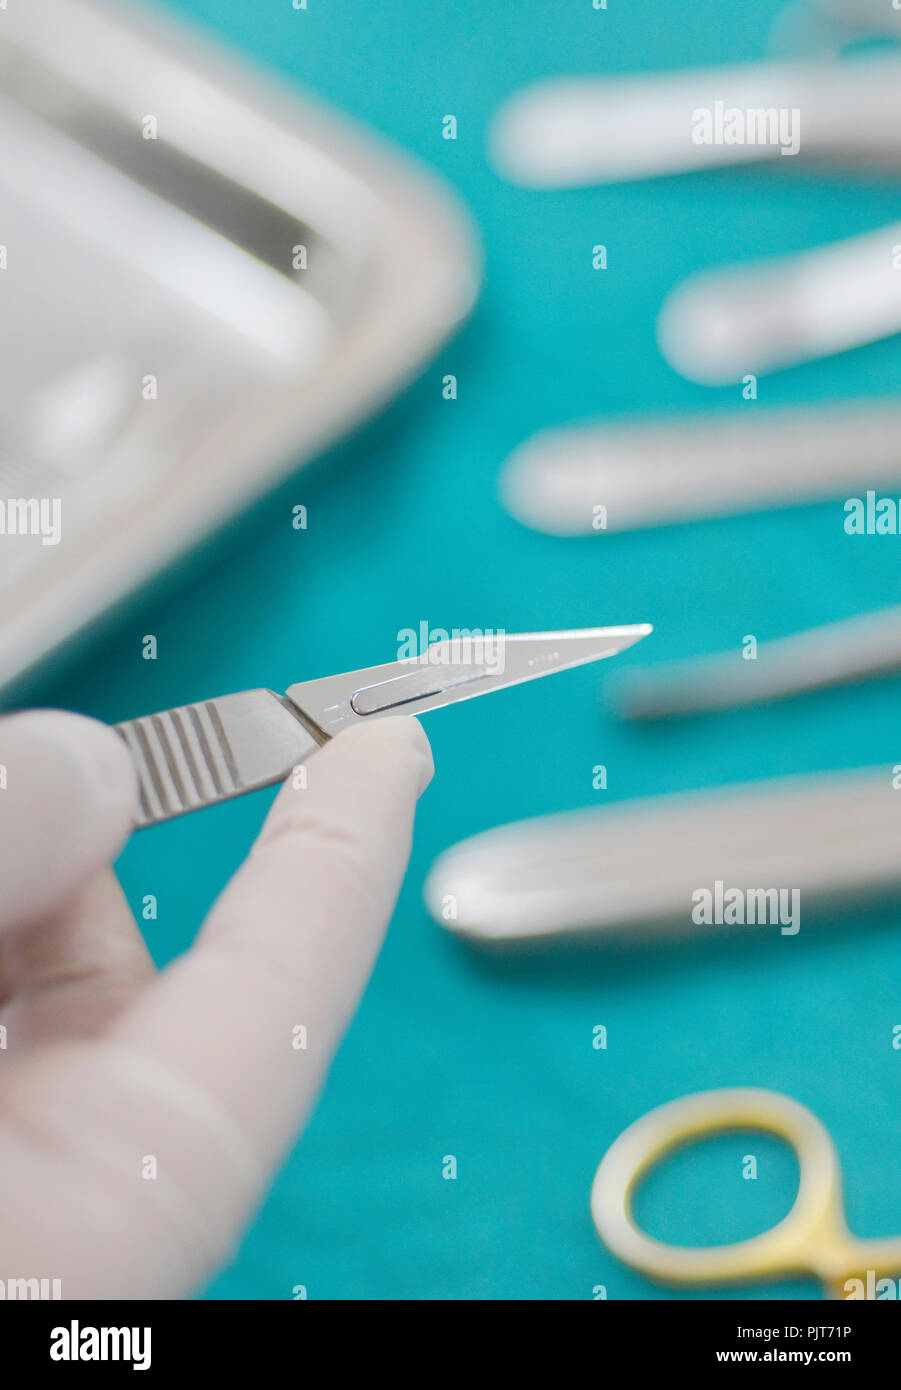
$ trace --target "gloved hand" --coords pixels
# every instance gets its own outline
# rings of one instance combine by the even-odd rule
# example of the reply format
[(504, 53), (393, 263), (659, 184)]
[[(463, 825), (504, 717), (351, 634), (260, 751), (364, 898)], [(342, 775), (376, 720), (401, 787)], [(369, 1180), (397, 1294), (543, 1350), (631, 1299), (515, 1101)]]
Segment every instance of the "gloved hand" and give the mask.
[(411, 717), (385, 718), (343, 733), (310, 760), (307, 790), (284, 786), (250, 855), (211, 910), (194, 947), (158, 975), (109, 864), (126, 838), (137, 797), (133, 767), (120, 737), (107, 726), (74, 715), (36, 711), (0, 720), (0, 1026), (0, 1278), (59, 1278), (63, 1297), (174, 1298), (190, 1293), (226, 1260), (321, 1086), (327, 1066), (368, 979), (406, 867), (416, 800), (432, 776), (431, 752), (421, 726)]

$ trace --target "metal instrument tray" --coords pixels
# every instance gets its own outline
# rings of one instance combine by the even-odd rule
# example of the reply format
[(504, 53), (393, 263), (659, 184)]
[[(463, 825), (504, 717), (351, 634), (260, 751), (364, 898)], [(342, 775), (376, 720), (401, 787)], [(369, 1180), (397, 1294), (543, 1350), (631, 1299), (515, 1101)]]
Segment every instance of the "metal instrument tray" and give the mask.
[[(0, 687), (6, 685), (384, 404), (420, 369), (469, 310), (478, 286), (478, 254), (468, 219), (454, 197), (420, 166), (345, 120), (217, 49), (195, 33), (134, 8), (82, 0), (40, 0), (0, 12), (0, 580)], [(58, 501), (59, 535), (49, 522)]]

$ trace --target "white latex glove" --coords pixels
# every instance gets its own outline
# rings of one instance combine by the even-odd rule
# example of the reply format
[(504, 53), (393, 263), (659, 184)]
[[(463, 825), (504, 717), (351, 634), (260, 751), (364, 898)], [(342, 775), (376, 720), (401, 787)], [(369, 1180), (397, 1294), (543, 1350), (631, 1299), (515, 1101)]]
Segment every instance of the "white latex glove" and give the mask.
[(109, 865), (127, 836), (137, 794), (130, 757), (118, 736), (101, 723), (57, 712), (34, 712), (0, 719), (0, 1025), (0, 1278), (60, 1278), (63, 1297), (174, 1298), (190, 1293), (228, 1259), (279, 1161), (314, 1101), (332, 1056), (368, 978), (406, 868), (416, 799), (432, 776), (431, 754), (422, 728), (413, 717), (385, 718), (343, 733), (310, 760), (307, 790), (281, 789), (249, 858), (214, 905), (193, 948), (158, 975)]

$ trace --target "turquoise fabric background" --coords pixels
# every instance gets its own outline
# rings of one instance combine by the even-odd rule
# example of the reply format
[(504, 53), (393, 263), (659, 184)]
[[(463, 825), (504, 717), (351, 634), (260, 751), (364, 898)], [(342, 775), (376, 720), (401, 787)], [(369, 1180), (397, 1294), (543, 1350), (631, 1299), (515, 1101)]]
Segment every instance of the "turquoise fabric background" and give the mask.
[[(659, 660), (717, 649), (899, 601), (899, 539), (846, 537), (839, 504), (579, 541), (544, 538), (518, 526), (496, 503), (498, 466), (519, 441), (543, 425), (636, 412), (669, 415), (740, 402), (738, 389), (704, 390), (676, 377), (654, 348), (654, 319), (666, 290), (695, 268), (810, 246), (897, 218), (899, 186), (853, 176), (804, 173), (790, 160), (769, 171), (721, 173), (594, 190), (536, 195), (504, 186), (485, 164), (484, 135), (493, 110), (517, 86), (545, 74), (648, 70), (759, 57), (778, 4), (611, 0), (605, 13), (584, 0), (389, 0), (311, 0), (305, 13), (283, 0), (183, 0), (173, 8), (388, 135), (455, 183), (481, 224), (487, 259), (484, 293), (472, 322), (387, 420), (352, 446), (345, 468), (260, 509), (175, 592), (149, 594), (65, 673), (33, 682), (26, 697), (116, 719), (247, 686), (272, 685), (391, 658), (398, 629), (420, 623), (526, 630), (648, 620), (657, 628), (639, 658)], [(607, 1146), (632, 1119), (669, 1098), (718, 1085), (770, 1086), (809, 1104), (833, 1132), (845, 1168), (850, 1226), (862, 1236), (901, 1232), (901, 1053), (892, 1049), (892, 1026), (901, 1021), (901, 904), (804, 925), (795, 939), (760, 931), (669, 948), (594, 948), (511, 962), (483, 960), (440, 933), (421, 907), (421, 884), (435, 854), (467, 834), (522, 816), (698, 786), (901, 759), (900, 682), (891, 680), (766, 708), (641, 730), (620, 725), (598, 699), (605, 672), (588, 668), (429, 718), (437, 775), (422, 804), (411, 870), (375, 977), (307, 1132), (287, 1162), (232, 1266), (208, 1290), (209, 1298), (289, 1298), (300, 1283), (312, 1298), (591, 1298), (601, 1284), (611, 1298), (733, 1297), (732, 1290), (674, 1295), (620, 1266), (596, 1240), (587, 1205), (592, 1172)], [(742, 1135), (680, 1154), (648, 1182), (638, 1211), (653, 1234), (688, 1243), (741, 1238), (781, 1217), (794, 1197), (797, 1167), (776, 1141)], [(206, 908), (247, 851), (268, 802), (264, 794), (136, 836), (118, 865), (132, 905), (155, 892), (161, 913), (147, 934), (160, 963), (187, 947)], [(897, 339), (761, 381), (760, 402), (742, 408), (895, 392), (901, 357)], [(752, 1287), (753, 1297), (820, 1296), (812, 1280)], [(309, 531), (291, 530), (290, 502), (310, 505)], [(443, 402), (439, 381), (447, 370), (459, 376), (459, 400)], [(740, 1157), (753, 1151), (760, 1162), (757, 1182), (742, 1181)], [(140, 636), (158, 634), (159, 661), (141, 660)], [(607, 273), (591, 270), (591, 246), (608, 245)], [(458, 116), (457, 143), (440, 138), (445, 113)], [(609, 790), (592, 791), (592, 767), (607, 764)], [(592, 1027), (607, 1026), (608, 1050), (592, 1050)], [(445, 1154), (458, 1158), (458, 1181), (441, 1178)]]

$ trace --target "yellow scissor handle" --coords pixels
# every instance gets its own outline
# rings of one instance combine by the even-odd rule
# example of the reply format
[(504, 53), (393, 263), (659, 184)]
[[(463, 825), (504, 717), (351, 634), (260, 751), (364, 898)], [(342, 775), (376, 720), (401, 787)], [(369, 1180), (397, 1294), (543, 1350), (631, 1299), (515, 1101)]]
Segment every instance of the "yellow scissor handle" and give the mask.
[[(838, 1291), (842, 1278), (857, 1267), (871, 1243), (857, 1241), (848, 1233), (844, 1219), (838, 1158), (828, 1132), (809, 1110), (784, 1095), (761, 1089), (731, 1088), (700, 1093), (673, 1101), (651, 1111), (627, 1128), (611, 1146), (596, 1172), (591, 1193), (592, 1216), (600, 1237), (617, 1257), (656, 1280), (681, 1286), (764, 1279), (776, 1275), (812, 1272)], [(734, 1129), (761, 1129), (782, 1137), (796, 1150), (801, 1180), (795, 1203), (785, 1218), (766, 1232), (738, 1243), (708, 1247), (675, 1247), (651, 1238), (637, 1227), (632, 1215), (632, 1195), (643, 1176), (667, 1153), (700, 1137)], [(892, 1255), (901, 1269), (901, 1242), (894, 1242)], [(890, 1243), (872, 1242), (874, 1249)]]

